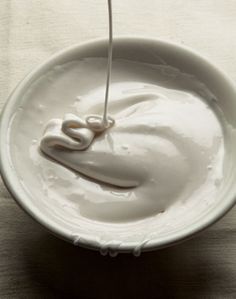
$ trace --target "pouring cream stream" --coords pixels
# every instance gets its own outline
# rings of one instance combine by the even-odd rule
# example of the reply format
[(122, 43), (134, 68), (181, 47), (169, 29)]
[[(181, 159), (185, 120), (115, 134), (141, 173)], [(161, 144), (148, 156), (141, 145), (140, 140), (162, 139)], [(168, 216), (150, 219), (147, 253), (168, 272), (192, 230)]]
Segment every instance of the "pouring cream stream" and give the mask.
[[(114, 120), (110, 117), (108, 117), (108, 106), (109, 92), (112, 63), (113, 34), (112, 17), (112, 4), (111, 0), (108, 0), (109, 29), (108, 61), (107, 66), (107, 75), (104, 106), (103, 116), (95, 115), (88, 115), (84, 120), (74, 115), (70, 114), (65, 115), (64, 121), (54, 119), (49, 122), (46, 128), (46, 133), (42, 141), (41, 146), (42, 151), (47, 154), (47, 150), (44, 149), (48, 146), (57, 146), (72, 150), (83, 150), (87, 149), (93, 140), (96, 134), (104, 131), (110, 127), (114, 124)], [(59, 133), (59, 135), (54, 136), (53, 132)], [(66, 138), (67, 136), (74, 139)], [(59, 127), (59, 130), (56, 129)], [(48, 132), (51, 131), (51, 134)]]
[[(112, 58), (112, 17), (111, 0), (108, 0), (109, 20), (109, 44), (105, 101), (101, 103), (101, 89), (91, 93), (87, 96), (94, 98), (93, 104), (86, 108), (89, 113), (84, 119), (72, 113), (66, 113), (63, 119), (59, 118), (50, 120), (47, 125), (40, 144), (41, 151), (55, 161), (88, 179), (88, 184), (92, 183), (98, 184), (103, 192), (93, 192), (88, 188), (84, 191), (83, 198), (78, 199), (81, 214), (86, 217), (102, 221), (131, 221), (162, 213), (177, 201), (183, 202), (188, 199), (198, 196), (204, 197), (211, 192), (215, 192), (222, 177), (223, 133), (216, 115), (210, 108), (210, 102), (213, 97), (206, 87), (195, 78), (169, 66), (155, 66), (143, 63), (120, 60), (114, 60), (113, 65), (116, 71), (116, 79), (123, 80), (122, 84), (112, 83), (113, 94), (109, 104), (109, 109), (115, 119), (107, 116)], [(98, 58), (89, 58), (84, 62), (72, 62), (73, 66), (77, 66), (86, 72), (86, 67), (96, 74), (105, 62)], [(133, 75), (133, 81), (129, 82), (128, 69), (133, 69), (138, 73)], [(161, 78), (160, 85), (153, 84), (155, 78)], [(98, 203), (94, 203), (94, 198), (98, 196), (102, 198)], [(82, 110), (83, 103), (78, 103), (78, 111)], [(73, 80), (73, 73), (69, 71), (67, 76)], [(93, 81), (92, 76), (88, 77), (88, 82)], [(67, 69), (73, 67), (68, 64)]]

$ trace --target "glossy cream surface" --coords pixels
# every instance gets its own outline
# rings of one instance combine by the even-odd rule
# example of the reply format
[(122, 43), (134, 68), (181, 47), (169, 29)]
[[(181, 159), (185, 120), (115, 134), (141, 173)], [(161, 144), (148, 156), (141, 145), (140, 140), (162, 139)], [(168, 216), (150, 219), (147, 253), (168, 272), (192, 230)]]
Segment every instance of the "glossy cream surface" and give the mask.
[[(103, 111), (104, 97), (104, 85), (106, 70), (106, 58), (87, 58), (57, 66), (34, 83), (25, 95), (22, 104), (18, 109), (12, 119), (9, 145), (17, 172), (27, 192), (36, 195), (34, 199), (38, 205), (43, 205), (47, 211), (68, 225), (74, 226), (72, 231), (76, 231), (83, 221), (91, 221), (121, 225), (149, 222), (146, 231), (152, 222), (161, 227), (159, 233), (170, 227), (177, 228), (184, 214), (186, 220), (195, 213), (201, 213), (214, 199), (220, 187), (223, 175), (224, 153), (224, 141), (221, 123), (212, 108), (217, 100), (205, 85), (192, 76), (166, 65), (154, 65), (119, 59), (115, 59), (113, 65), (113, 79), (110, 88), (109, 113), (116, 122), (111, 128), (96, 136), (87, 150), (64, 149), (70, 144), (78, 144), (78, 140), (62, 132), (61, 127), (63, 120), (70, 118), (83, 119), (88, 115), (95, 114), (101, 115)], [(53, 146), (46, 142), (44, 146), (47, 157), (39, 149), (41, 140), (45, 133), (59, 137)], [(64, 143), (61, 148), (56, 145), (63, 139)], [(45, 125), (51, 121), (51, 125), (45, 130)]]

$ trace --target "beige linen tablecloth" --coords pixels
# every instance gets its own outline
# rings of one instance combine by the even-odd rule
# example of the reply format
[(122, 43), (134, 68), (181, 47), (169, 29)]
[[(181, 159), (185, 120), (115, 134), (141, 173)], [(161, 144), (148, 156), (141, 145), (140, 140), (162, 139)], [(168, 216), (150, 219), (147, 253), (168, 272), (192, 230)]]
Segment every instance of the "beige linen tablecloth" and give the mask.
[[(87, 250), (76, 248), (52, 236), (31, 219), (19, 208), (1, 182), (0, 189), (0, 298), (149, 298), (236, 298), (236, 210), (234, 209), (218, 223), (194, 239), (178, 246), (151, 253), (143, 254), (139, 259), (128, 255), (122, 255), (112, 259)], [(107, 35), (107, 14), (106, 0), (0, 0), (0, 109), (12, 89), (31, 69), (55, 52), (72, 44)], [(113, 0), (114, 12), (114, 34), (145, 35), (172, 40), (194, 48), (209, 58), (236, 80), (236, 0), (231, 0)]]

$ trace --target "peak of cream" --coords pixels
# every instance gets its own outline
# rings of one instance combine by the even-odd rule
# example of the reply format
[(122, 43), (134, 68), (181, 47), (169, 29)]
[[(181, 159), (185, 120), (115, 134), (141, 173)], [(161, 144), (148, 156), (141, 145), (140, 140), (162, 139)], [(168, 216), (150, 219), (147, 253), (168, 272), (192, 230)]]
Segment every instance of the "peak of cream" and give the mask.
[(96, 134), (98, 134), (109, 128), (114, 124), (114, 120), (109, 117), (107, 123), (104, 123), (102, 118), (100, 116), (94, 115), (87, 117), (85, 121), (77, 116), (69, 113), (65, 115), (64, 119), (54, 119), (50, 120), (46, 126), (44, 136), (41, 141), (40, 146), (43, 152), (48, 153), (48, 148), (55, 147), (66, 150), (84, 150), (88, 148), (92, 142)]

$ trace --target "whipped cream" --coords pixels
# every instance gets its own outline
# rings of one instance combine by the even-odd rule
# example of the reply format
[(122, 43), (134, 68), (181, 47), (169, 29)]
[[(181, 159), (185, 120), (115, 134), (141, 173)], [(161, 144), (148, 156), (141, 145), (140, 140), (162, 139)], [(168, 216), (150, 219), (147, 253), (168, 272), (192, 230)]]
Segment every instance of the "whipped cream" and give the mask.
[[(106, 235), (103, 225), (108, 222), (112, 234), (123, 229), (124, 233), (119, 235), (119, 240), (127, 239), (128, 232), (132, 232), (128, 237), (131, 242), (140, 235), (140, 245), (153, 238), (162, 236), (179, 230), (183, 226), (205, 213), (217, 198), (221, 188), (225, 164), (223, 129), (223, 117), (218, 116), (216, 99), (212, 93), (200, 82), (195, 78), (167, 65), (156, 65), (114, 58), (113, 69), (113, 79), (110, 88), (109, 112), (116, 121), (113, 126), (96, 137), (86, 151), (63, 150), (61, 154), (56, 146), (50, 147), (54, 155), (47, 159), (39, 149), (41, 139), (45, 132), (45, 125), (54, 118), (62, 122), (66, 120), (65, 114), (74, 115), (78, 122), (78, 115), (84, 118), (92, 114), (101, 115), (104, 107), (104, 79), (106, 74), (107, 60), (103, 58), (87, 58), (56, 66), (32, 84), (25, 94), (21, 104), (12, 119), (10, 130), (9, 148), (14, 166), (21, 182), (27, 192), (34, 195), (32, 199), (47, 216), (63, 224), (70, 232), (83, 239), (89, 235), (98, 237), (98, 244), (111, 240), (111, 235)], [(70, 136), (69, 141), (75, 141), (78, 147), (78, 141)], [(55, 163), (55, 159), (62, 159), (60, 163)], [(71, 162), (77, 169), (69, 167)], [(132, 187), (124, 186), (128, 182)]]
[[(97, 123), (98, 131), (94, 121), (86, 121), (85, 116), (94, 113), (101, 116), (104, 108), (103, 91), (101, 87), (87, 90), (86, 94), (77, 97), (69, 109), (57, 108), (63, 111), (63, 117), (50, 120), (51, 111), (44, 111), (45, 117), (50, 119), (42, 138), (41, 148), (46, 155), (75, 173), (77, 179), (79, 192), (62, 190), (60, 184), (56, 179), (45, 188), (49, 190), (67, 198), (69, 205), (71, 196), (75, 199), (77, 213), (85, 217), (95, 220), (117, 222), (123, 221), (127, 222), (157, 215), (166, 211), (176, 202), (184, 203), (193, 199), (205, 197), (217, 191), (221, 181), (223, 163), (224, 143), (221, 125), (211, 105), (215, 98), (205, 86), (195, 78), (168, 66), (156, 66), (142, 63), (120, 60), (114, 60), (114, 82), (111, 86), (111, 95), (109, 109), (112, 116), (109, 121), (112, 126), (109, 130), (100, 132), (99, 127), (100, 119)], [(89, 70), (93, 69), (95, 78), (101, 65), (105, 63), (105, 59), (96, 59), (90, 58), (82, 61), (70, 63), (59, 68), (65, 70), (64, 81), (68, 82), (69, 78), (74, 82), (73, 74), (76, 69)], [(132, 81), (128, 79), (131, 72), (133, 77)], [(51, 77), (57, 77), (55, 70)], [(155, 85), (155, 79), (161, 80)], [(54, 97), (59, 96), (55, 90)], [(92, 85), (88, 78), (88, 86)], [(116, 119), (115, 125), (111, 119)], [(54, 114), (58, 114), (54, 107)], [(73, 106), (74, 112), (70, 111)], [(57, 173), (53, 172), (56, 178)]]

